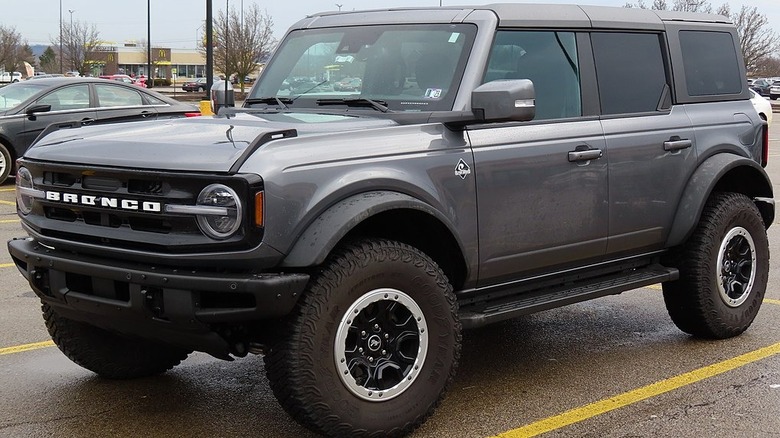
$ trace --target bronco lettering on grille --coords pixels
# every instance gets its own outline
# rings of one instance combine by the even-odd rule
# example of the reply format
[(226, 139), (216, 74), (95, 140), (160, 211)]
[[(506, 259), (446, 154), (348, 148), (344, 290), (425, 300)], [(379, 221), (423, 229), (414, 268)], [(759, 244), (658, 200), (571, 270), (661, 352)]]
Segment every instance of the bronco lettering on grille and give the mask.
[(162, 212), (162, 203), (151, 201), (143, 201), (128, 199), (114, 198), (80, 194), (55, 192), (53, 191), (46, 191), (45, 200), (51, 201), (79, 205), (118, 209), (132, 211), (152, 212), (157, 213)]

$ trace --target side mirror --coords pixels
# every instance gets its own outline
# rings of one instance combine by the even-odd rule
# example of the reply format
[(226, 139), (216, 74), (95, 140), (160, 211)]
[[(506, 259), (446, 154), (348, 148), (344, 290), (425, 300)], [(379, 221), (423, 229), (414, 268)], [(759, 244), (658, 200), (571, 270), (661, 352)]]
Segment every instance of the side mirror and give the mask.
[(229, 81), (220, 80), (213, 83), (210, 91), (211, 99), (211, 106), (214, 114), (218, 114), (220, 109), (224, 107), (234, 107), (235, 105), (234, 91), (232, 85)]
[(30, 107), (25, 110), (25, 114), (29, 116), (33, 116), (35, 113), (48, 112), (51, 110), (51, 105), (47, 104), (37, 104)]
[(472, 91), (471, 102), (473, 112), (481, 121), (488, 122), (511, 121), (531, 121), (535, 116), (535, 91), (532, 81), (526, 79), (496, 80), (481, 85)]

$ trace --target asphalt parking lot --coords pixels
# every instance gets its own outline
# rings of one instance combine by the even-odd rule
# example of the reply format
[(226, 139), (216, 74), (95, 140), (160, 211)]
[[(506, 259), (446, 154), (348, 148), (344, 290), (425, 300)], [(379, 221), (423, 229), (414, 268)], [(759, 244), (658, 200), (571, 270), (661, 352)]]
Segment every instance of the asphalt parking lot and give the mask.
[[(695, 340), (676, 329), (666, 313), (659, 286), (644, 288), (465, 332), (461, 365), (453, 387), (434, 416), (412, 436), (417, 437), (526, 437), (541, 434), (552, 437), (780, 437), (780, 263), (780, 223), (769, 229), (773, 258), (767, 296), (753, 326), (740, 337), (723, 341)], [(312, 437), (281, 410), (265, 380), (262, 359), (254, 355), (227, 363), (198, 352), (166, 375), (130, 381), (108, 381), (78, 367), (52, 346), (42, 320), (38, 301), (3, 249), (0, 258), (0, 437), (250, 437)], [(15, 214), (13, 184), (0, 185), (0, 241), (24, 235)], [(770, 129), (771, 144), (768, 170), (780, 194), (780, 116)]]

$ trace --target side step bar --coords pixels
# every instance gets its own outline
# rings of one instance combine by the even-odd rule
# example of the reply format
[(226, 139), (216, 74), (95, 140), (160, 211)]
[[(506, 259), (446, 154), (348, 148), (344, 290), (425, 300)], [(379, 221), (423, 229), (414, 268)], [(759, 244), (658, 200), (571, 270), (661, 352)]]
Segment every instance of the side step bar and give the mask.
[(464, 329), (473, 328), (523, 315), (559, 307), (608, 295), (615, 294), (661, 282), (677, 280), (680, 272), (675, 268), (669, 268), (656, 264), (627, 271), (582, 280), (557, 286), (539, 289), (491, 300), (474, 303), (461, 307), (460, 320)]

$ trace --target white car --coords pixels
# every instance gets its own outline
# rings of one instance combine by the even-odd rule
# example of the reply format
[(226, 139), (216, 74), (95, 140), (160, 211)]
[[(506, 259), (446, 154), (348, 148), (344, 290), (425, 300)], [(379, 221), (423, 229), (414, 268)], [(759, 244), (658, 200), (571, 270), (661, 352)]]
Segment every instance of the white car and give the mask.
[(22, 80), (22, 74), (19, 72), (12, 72), (14, 73), (6, 72), (0, 72), (0, 83), (11, 83), (18, 82)]
[(766, 120), (771, 126), (772, 120), (772, 106), (769, 100), (755, 92), (751, 89), (749, 90), (752, 104), (762, 118)]
[(771, 100), (779, 99), (780, 95), (780, 81), (776, 81), (772, 83), (772, 84), (769, 91), (769, 96)]

